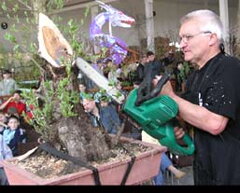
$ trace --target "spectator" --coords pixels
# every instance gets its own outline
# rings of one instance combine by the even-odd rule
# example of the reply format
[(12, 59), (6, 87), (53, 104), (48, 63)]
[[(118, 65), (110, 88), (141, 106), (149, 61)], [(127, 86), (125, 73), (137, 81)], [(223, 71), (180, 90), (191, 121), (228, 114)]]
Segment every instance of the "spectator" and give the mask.
[[(8, 146), (4, 141), (3, 139), (3, 135), (0, 134), (0, 161), (3, 160), (8, 159), (13, 157), (12, 152), (10, 148)], [(6, 175), (2, 166), (0, 164), (0, 185), (9, 185)]]
[(22, 100), (21, 93), (23, 92), (19, 90), (16, 90), (10, 98), (6, 101), (0, 105), (0, 110), (3, 110), (4, 113), (8, 113), (9, 115), (9, 113), (14, 111), (14, 108), (17, 114), (17, 116), (22, 116), (23, 111), (24, 112), (26, 113), (26, 105)]
[(7, 120), (5, 115), (1, 110), (0, 112), (0, 134), (2, 135), (4, 130), (5, 130), (7, 126), (6, 123)]
[(174, 54), (174, 53), (171, 49), (161, 61), (163, 62), (164, 66), (168, 66), (169, 64), (173, 63), (175, 59)]
[(90, 117), (91, 120), (94, 127), (99, 127), (99, 126), (104, 128), (106, 132), (113, 134), (116, 134), (119, 126), (121, 125), (120, 120), (117, 113), (116, 109), (114, 109), (114, 106), (110, 105), (105, 106), (103, 102), (101, 107), (101, 105), (100, 103), (95, 101), (92, 96), (88, 95), (83, 99), (83, 106), (86, 112), (89, 113)]
[(112, 60), (108, 58), (106, 59), (104, 59), (103, 62), (103, 73), (106, 78), (108, 78), (109, 71), (111, 70), (110, 67), (111, 66), (113, 65)]
[(6, 96), (11, 95), (14, 91), (18, 89), (18, 86), (16, 82), (11, 76), (11, 72), (8, 70), (4, 70), (3, 73), (3, 80), (0, 81), (0, 96)]
[(108, 77), (109, 82), (115, 85), (117, 84), (119, 80), (118, 79), (120, 76), (121, 72), (121, 68), (120, 68), (116, 65), (110, 60), (108, 60), (107, 66), (109, 70), (107, 77)]
[(152, 51), (148, 51), (146, 55), (147, 57), (147, 62), (145, 66), (144, 77), (146, 76), (150, 76), (151, 80), (157, 75), (158, 75), (164, 72), (164, 64), (160, 61), (156, 60), (156, 56), (155, 55)]
[(138, 85), (143, 81), (144, 77), (144, 71), (145, 65), (147, 62), (147, 57), (145, 54), (141, 56), (139, 63), (136, 70), (136, 78), (134, 82), (135, 85)]
[(186, 174), (186, 173), (176, 168), (173, 164), (169, 157), (164, 153), (162, 153), (161, 158), (160, 169), (158, 175), (153, 178), (155, 186), (156, 185), (164, 185), (166, 182), (164, 178), (164, 175), (167, 170), (171, 172), (177, 179), (179, 179), (185, 176)]
[(84, 97), (84, 94), (87, 92), (85, 84), (81, 83), (79, 83), (79, 89), (80, 93), (79, 94), (81, 103)]
[[(155, 185), (164, 185), (165, 182), (164, 175), (166, 171), (167, 170), (168, 170), (173, 174), (174, 174), (177, 179), (181, 178), (186, 175), (186, 173), (176, 168), (173, 164), (169, 157), (164, 153), (162, 153), (161, 158), (160, 167), (158, 175), (153, 178), (154, 184)], [(142, 131), (142, 140), (146, 142), (153, 143), (159, 145), (161, 145), (157, 139), (155, 139), (149, 135), (144, 131)]]
[(13, 156), (17, 156), (18, 154), (18, 144), (21, 143), (25, 143), (26, 141), (26, 137), (25, 130), (19, 127), (20, 123), (18, 117), (11, 115), (8, 119), (8, 123), (7, 121), (8, 128), (4, 130), (3, 135), (4, 142), (9, 146), (13, 154)]
[[(98, 95), (97, 98), (95, 93), (95, 99), (94, 101), (94, 97), (90, 95), (86, 95), (86, 96), (83, 100), (83, 106), (86, 112), (89, 113), (93, 126), (98, 127), (100, 127), (99, 126), (104, 128), (106, 132), (113, 134), (117, 133), (119, 128), (122, 126), (122, 122), (117, 111), (115, 106), (110, 102), (110, 98), (108, 96), (104, 95)], [(128, 133), (124, 133), (122, 134), (123, 136), (132, 138), (139, 139), (141, 134), (139, 130), (133, 127), (132, 126), (130, 130)]]
[(103, 59), (98, 59), (96, 63), (97, 64), (93, 64), (94, 69), (99, 72), (99, 73), (103, 75), (103, 67), (104, 69)]

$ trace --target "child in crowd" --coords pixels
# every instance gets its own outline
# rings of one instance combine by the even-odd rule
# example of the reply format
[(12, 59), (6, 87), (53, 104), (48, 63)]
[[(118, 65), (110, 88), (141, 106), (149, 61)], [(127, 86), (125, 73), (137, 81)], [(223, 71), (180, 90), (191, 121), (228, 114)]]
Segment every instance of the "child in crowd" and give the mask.
[(26, 139), (25, 130), (19, 127), (20, 123), (18, 117), (11, 115), (8, 120), (7, 126), (8, 125), (7, 129), (4, 130), (3, 135), (4, 142), (9, 146), (12, 151), (14, 157), (18, 155), (18, 144), (21, 143), (25, 143), (26, 141)]
[(7, 120), (5, 114), (4, 113), (0, 111), (0, 134), (2, 135), (4, 130), (5, 130), (7, 126), (6, 123)]
[(26, 113), (26, 106), (25, 101), (24, 103), (21, 95), (22, 91), (20, 90), (16, 90), (10, 98), (2, 104), (0, 106), (0, 110), (3, 110), (4, 113), (9, 113), (9, 109), (16, 109), (17, 111), (18, 116), (22, 116), (23, 111), (24, 112)]
[[(4, 113), (0, 111), (0, 160), (9, 159), (7, 158), (12, 158), (13, 156), (12, 157), (12, 152), (11, 150), (4, 141), (3, 138), (3, 133), (6, 128), (7, 128), (6, 121), (6, 117)], [(1, 165), (0, 163), (0, 185), (8, 185), (7, 177), (6, 176), (4, 170)]]
[[(0, 160), (3, 160), (8, 159), (13, 157), (11, 149), (9, 148), (5, 142), (4, 143), (3, 137), (4, 136), (0, 135)], [(0, 185), (8, 185), (8, 181), (6, 175), (2, 166), (1, 165), (0, 163)]]

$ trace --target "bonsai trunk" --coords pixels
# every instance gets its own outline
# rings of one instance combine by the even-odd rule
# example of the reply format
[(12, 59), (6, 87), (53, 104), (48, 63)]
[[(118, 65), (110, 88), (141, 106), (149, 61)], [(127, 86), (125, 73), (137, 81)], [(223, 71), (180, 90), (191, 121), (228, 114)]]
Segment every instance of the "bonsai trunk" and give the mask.
[[(48, 141), (60, 149), (63, 146), (71, 156), (78, 157), (85, 161), (100, 160), (107, 159), (110, 155), (109, 146), (107, 142), (108, 137), (102, 130), (94, 128), (91, 124), (88, 117), (80, 103), (74, 103), (70, 95), (73, 91), (78, 92), (78, 83), (77, 76), (79, 71), (77, 67), (66, 67), (72, 63), (73, 50), (69, 44), (55, 25), (47, 16), (41, 13), (39, 16), (39, 31), (38, 36), (40, 55), (49, 62), (43, 67), (46, 73), (51, 76), (52, 81), (51, 86), (43, 87), (42, 94), (46, 98), (45, 102), (47, 114), (47, 124), (48, 129), (46, 133), (51, 132), (51, 135), (48, 135)], [(78, 116), (72, 116), (73, 113)], [(69, 109), (71, 110), (69, 115)]]
[[(100, 128), (94, 128), (91, 123), (89, 117), (85, 111), (80, 103), (73, 104), (73, 110), (78, 116), (65, 117), (61, 114), (59, 105), (61, 102), (58, 97), (54, 97), (53, 106), (53, 117), (51, 123), (48, 124), (51, 131), (53, 131), (50, 139), (49, 140), (54, 146), (59, 148), (59, 144), (72, 156), (81, 158), (81, 160), (86, 161), (100, 160), (107, 159), (110, 155), (109, 149), (111, 145), (111, 141), (108, 135)], [(52, 68), (53, 77), (52, 86), (54, 90), (56, 90), (60, 81), (66, 76), (65, 68)], [(66, 89), (70, 92), (74, 90), (78, 92), (78, 86), (77, 73), (78, 71), (75, 66), (75, 73), (71, 73), (70, 83)], [(42, 91), (42, 95), (45, 96), (43, 87)]]
[(58, 137), (64, 145), (68, 151), (71, 156), (78, 157), (86, 161), (91, 160), (97, 160), (106, 159), (109, 155), (109, 147), (107, 143), (105, 134), (101, 132), (98, 128), (93, 128), (89, 122), (86, 113), (81, 108), (80, 113), (78, 117), (61, 118), (58, 122), (54, 127), (57, 127), (58, 133)]

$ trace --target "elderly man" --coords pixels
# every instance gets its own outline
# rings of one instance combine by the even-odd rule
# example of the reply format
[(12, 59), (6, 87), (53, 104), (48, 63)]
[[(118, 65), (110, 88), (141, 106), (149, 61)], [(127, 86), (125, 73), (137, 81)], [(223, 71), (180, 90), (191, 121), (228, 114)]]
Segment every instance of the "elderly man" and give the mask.
[[(240, 115), (240, 89), (239, 85), (240, 79), (240, 61), (236, 58), (230, 56), (224, 53), (223, 44), (223, 27), (219, 17), (213, 12), (209, 10), (196, 10), (184, 16), (181, 21), (181, 25), (179, 33), (181, 49), (184, 55), (185, 60), (197, 65), (198, 69), (189, 78), (186, 93), (181, 97), (175, 94), (169, 81), (165, 84), (160, 94), (168, 95), (179, 105), (179, 116), (194, 128), (194, 139), (196, 150), (194, 156), (194, 162), (193, 166), (194, 172), (194, 181), (195, 185), (240, 185)], [(181, 129), (176, 127), (175, 134), (177, 138), (181, 138), (184, 133)], [(160, 77), (159, 76), (153, 81), (154, 85)]]

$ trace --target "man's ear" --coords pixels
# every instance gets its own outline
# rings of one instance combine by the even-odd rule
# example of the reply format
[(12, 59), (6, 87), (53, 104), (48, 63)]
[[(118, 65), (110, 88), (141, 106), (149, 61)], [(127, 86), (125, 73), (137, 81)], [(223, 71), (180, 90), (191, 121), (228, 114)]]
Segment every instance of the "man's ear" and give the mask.
[(210, 46), (215, 45), (218, 41), (217, 34), (216, 33), (212, 33), (212, 35), (211, 33), (209, 38), (210, 38), (209, 44)]

